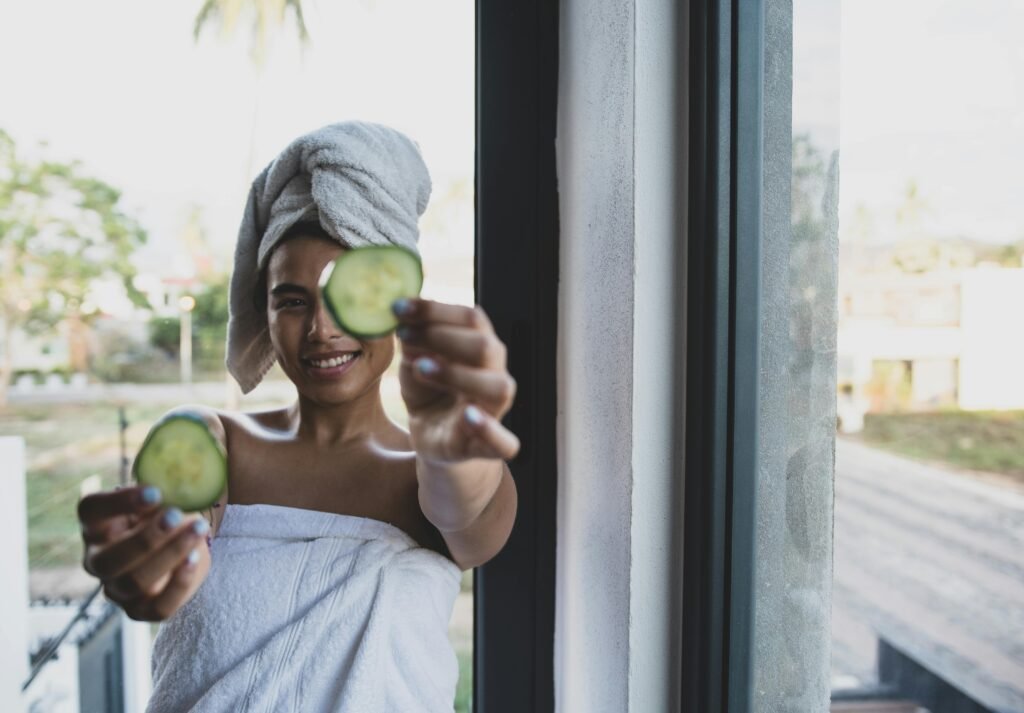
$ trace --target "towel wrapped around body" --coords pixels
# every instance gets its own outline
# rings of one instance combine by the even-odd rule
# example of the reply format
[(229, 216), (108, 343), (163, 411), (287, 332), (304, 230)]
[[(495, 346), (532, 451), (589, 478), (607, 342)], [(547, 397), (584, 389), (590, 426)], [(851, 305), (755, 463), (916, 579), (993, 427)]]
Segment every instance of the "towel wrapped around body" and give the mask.
[(299, 713), (452, 712), (458, 676), (457, 660), (447, 630), (462, 576), (457, 564), (437, 552), (421, 547), (401, 529), (379, 520), (282, 506), (228, 504), (213, 546), (213, 565), (195, 596), (160, 626), (153, 650), (153, 693), (146, 713)]

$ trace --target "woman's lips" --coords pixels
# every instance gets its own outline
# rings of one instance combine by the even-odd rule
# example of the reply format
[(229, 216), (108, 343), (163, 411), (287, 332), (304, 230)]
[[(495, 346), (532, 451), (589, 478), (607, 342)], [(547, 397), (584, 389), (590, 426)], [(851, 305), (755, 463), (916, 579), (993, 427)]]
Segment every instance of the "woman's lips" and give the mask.
[(307, 372), (315, 378), (326, 379), (337, 379), (351, 369), (361, 356), (362, 352), (356, 352), (355, 356), (340, 364), (341, 365), (322, 367), (317, 365), (313, 362), (319, 362), (330, 361), (329, 359), (311, 358), (303, 359), (303, 363)]

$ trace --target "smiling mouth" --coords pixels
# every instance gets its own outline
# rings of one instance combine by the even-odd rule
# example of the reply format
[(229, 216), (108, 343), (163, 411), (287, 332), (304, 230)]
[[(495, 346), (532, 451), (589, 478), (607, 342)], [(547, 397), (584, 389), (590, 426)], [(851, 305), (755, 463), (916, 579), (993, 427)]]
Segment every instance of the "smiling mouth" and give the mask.
[(330, 377), (342, 374), (348, 370), (356, 359), (362, 355), (361, 351), (345, 353), (337, 353), (329, 355), (306, 357), (300, 360), (311, 374), (318, 376)]
[(341, 366), (350, 362), (359, 356), (362, 352), (353, 352), (338, 356), (334, 356), (327, 358), (316, 358), (312, 357), (303, 359), (304, 363), (319, 369), (326, 369)]

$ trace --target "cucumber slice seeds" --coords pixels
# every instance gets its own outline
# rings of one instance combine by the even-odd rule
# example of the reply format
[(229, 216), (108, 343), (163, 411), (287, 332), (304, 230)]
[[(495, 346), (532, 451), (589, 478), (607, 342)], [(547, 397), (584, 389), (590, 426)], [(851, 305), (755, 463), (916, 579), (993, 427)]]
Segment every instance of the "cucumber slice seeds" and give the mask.
[(158, 423), (148, 435), (135, 461), (133, 468), (137, 481), (143, 485), (152, 485), (161, 489), (163, 504), (176, 506), (184, 511), (197, 511), (212, 506), (227, 485), (227, 459), (222, 445), (213, 435), (202, 417), (176, 414)]
[(340, 328), (354, 337), (363, 339), (382, 337), (393, 331), (399, 323), (391, 308), (393, 302), (398, 298), (418, 296), (423, 282), (422, 265), (417, 255), (408, 249), (396, 246), (370, 246), (351, 249), (345, 252), (326, 268), (321, 277), (320, 285), (325, 303)]

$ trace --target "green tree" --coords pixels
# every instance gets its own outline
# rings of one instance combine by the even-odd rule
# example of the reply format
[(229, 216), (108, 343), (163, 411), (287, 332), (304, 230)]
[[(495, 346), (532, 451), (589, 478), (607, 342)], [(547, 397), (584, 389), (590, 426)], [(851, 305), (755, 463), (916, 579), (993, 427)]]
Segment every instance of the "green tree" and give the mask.
[(301, 0), (205, 0), (196, 17), (194, 27), (194, 36), (197, 41), (205, 27), (210, 24), (218, 24), (223, 37), (232, 37), (240, 24), (246, 21), (250, 23), (252, 44), (250, 49), (252, 58), (257, 68), (262, 68), (272, 41), (272, 33), (282, 26), (288, 11), (292, 11), (295, 17), (300, 40), (304, 45), (310, 40), (305, 23)]
[(92, 312), (86, 300), (93, 281), (115, 277), (121, 280), (130, 299), (139, 306), (147, 306), (144, 296), (132, 285), (135, 270), (129, 258), (146, 240), (145, 231), (122, 209), (120, 192), (102, 181), (87, 175), (79, 162), (64, 163), (38, 158), (23, 158), (10, 135), (0, 129), (0, 318), (3, 331), (0, 358), (0, 406), (5, 405), (12, 364), (11, 339), (15, 330), (43, 331), (66, 319), (71, 333), (72, 368), (83, 368), (86, 361), (84, 331)]

